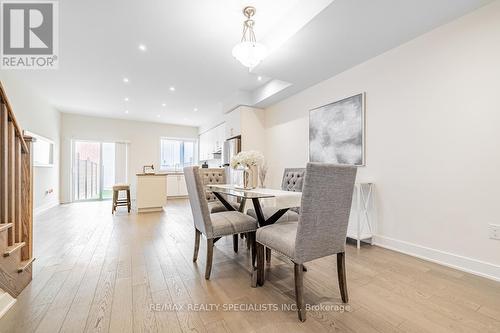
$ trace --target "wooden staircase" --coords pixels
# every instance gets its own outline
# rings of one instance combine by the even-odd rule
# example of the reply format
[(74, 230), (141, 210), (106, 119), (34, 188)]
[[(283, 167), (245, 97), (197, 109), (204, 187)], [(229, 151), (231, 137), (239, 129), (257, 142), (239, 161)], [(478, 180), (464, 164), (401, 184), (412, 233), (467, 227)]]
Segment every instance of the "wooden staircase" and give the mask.
[(32, 251), (33, 199), (32, 165), (32, 138), (23, 135), (22, 131), (17, 122), (3, 86), (0, 81), (0, 288), (7, 292), (13, 297), (17, 297), (30, 282), (32, 278), (32, 263), (34, 259)]

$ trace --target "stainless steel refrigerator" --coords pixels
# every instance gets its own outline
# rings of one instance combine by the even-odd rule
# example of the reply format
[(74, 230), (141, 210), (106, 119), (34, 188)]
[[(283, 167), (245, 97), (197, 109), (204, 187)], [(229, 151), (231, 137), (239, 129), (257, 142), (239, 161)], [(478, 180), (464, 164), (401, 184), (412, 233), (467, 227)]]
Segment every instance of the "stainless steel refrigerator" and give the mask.
[(230, 167), (231, 158), (237, 154), (241, 151), (241, 137), (238, 137), (233, 138), (229, 139), (224, 142), (222, 156), (223, 166), (225, 169), (226, 179), (229, 184), (238, 185), (241, 183), (241, 172), (234, 170)]

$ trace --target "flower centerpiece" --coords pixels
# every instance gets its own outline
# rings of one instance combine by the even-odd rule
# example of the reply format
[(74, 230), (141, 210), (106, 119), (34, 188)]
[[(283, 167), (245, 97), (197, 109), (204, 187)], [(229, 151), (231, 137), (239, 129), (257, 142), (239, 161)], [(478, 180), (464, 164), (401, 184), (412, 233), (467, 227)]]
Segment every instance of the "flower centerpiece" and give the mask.
[(253, 188), (251, 181), (251, 177), (252, 169), (262, 164), (264, 160), (264, 156), (260, 152), (256, 151), (242, 151), (236, 155), (231, 158), (231, 162), (230, 164), (233, 169), (243, 169), (243, 189), (249, 189)]

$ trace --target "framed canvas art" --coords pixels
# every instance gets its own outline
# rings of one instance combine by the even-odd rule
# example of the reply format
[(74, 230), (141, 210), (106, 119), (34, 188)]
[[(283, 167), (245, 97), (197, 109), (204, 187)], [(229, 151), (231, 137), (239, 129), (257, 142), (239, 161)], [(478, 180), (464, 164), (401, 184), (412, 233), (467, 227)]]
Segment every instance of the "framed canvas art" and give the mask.
[(309, 160), (312, 162), (317, 162), (343, 164), (361, 166), (365, 165), (365, 94), (361, 93), (311, 110), (309, 116)]

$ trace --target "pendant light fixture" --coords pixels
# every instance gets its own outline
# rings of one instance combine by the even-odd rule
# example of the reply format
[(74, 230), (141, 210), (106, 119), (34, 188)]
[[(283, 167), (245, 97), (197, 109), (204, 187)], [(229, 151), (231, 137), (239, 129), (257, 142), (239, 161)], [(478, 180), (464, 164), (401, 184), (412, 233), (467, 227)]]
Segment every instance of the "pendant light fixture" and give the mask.
[(248, 6), (243, 9), (243, 14), (247, 18), (243, 23), (243, 32), (241, 42), (234, 46), (231, 54), (246, 67), (250, 69), (258, 65), (267, 55), (267, 48), (262, 44), (257, 42), (253, 28), (256, 22), (251, 18), (256, 14), (256, 10), (253, 6)]

